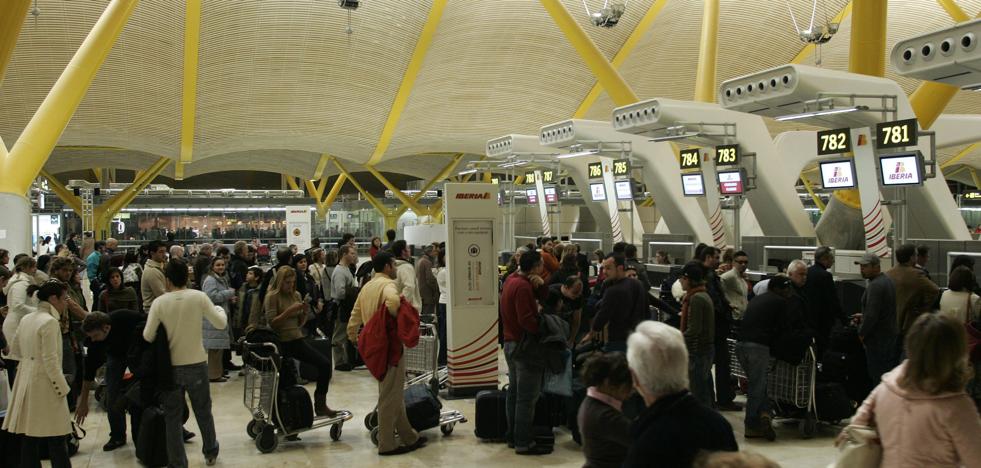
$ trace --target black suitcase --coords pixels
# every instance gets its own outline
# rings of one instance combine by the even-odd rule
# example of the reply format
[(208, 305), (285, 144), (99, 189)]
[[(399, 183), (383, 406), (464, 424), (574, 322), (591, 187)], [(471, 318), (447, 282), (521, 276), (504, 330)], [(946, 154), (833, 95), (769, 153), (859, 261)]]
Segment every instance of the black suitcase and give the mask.
[(533, 426), (532, 433), (533, 440), (536, 446), (547, 448), (549, 450), (554, 450), (555, 440), (553, 429), (551, 427), (543, 426)]
[(281, 422), (289, 431), (312, 427), (314, 414), (312, 402), (309, 394), (305, 388), (299, 385), (280, 389), (277, 395), (277, 408)]
[(533, 421), (533, 425), (547, 427), (556, 427), (562, 425), (567, 421), (566, 409), (566, 397), (548, 393), (542, 393), (537, 401)]
[(476, 397), (475, 406), (475, 435), (479, 438), (494, 442), (501, 442), (505, 441), (507, 428), (506, 407), (506, 391), (500, 390), (486, 390), (478, 393)]
[(425, 382), (407, 387), (404, 391), (404, 397), (406, 412), (411, 426), (417, 431), (421, 431), (433, 428), (439, 426), (440, 416), (442, 406), (438, 398), (432, 392), (429, 386)]
[(847, 393), (843, 385), (839, 383), (817, 383), (815, 390), (815, 401), (818, 420), (835, 422), (852, 417), (856, 410), (856, 406)]
[(144, 410), (140, 419), (140, 426), (136, 443), (136, 457), (145, 467), (163, 467), (168, 465), (168, 458), (166, 440), (166, 427), (164, 411), (158, 406), (150, 406)]
[[(318, 337), (312, 338), (308, 337), (304, 338), (308, 344), (327, 358), (328, 362), (332, 362), (332, 350), (330, 340), (322, 337)], [(302, 378), (311, 382), (316, 381), (319, 375), (319, 369), (315, 366), (306, 362), (300, 361), (299, 366), (299, 373)]]

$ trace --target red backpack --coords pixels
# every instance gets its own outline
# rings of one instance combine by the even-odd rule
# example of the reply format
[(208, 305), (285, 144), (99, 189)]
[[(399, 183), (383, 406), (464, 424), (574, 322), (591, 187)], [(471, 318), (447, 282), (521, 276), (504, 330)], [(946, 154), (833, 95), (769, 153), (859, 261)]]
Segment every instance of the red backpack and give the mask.
[(413, 348), (418, 344), (420, 333), (420, 321), (418, 312), (405, 298), (401, 297), (397, 318), (390, 315), (384, 301), (380, 302), (379, 306), (372, 317), (364, 326), (358, 338), (358, 351), (371, 374), (379, 381), (383, 380), (389, 367), (396, 367), (402, 356), (403, 346)]

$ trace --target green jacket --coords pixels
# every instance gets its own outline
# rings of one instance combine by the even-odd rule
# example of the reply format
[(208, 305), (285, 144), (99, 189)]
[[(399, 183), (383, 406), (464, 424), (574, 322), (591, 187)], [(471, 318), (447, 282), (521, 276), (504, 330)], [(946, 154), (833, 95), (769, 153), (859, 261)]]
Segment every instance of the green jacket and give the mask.
[(708, 352), (714, 341), (714, 308), (712, 300), (707, 292), (698, 292), (690, 298), (686, 328), (684, 332), (684, 339), (690, 355), (696, 355)]

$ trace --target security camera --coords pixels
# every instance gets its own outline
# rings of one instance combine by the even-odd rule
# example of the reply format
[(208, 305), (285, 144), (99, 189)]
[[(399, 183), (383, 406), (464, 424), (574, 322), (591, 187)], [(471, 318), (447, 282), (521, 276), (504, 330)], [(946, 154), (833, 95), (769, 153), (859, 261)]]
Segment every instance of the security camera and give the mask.
[(611, 28), (617, 25), (625, 11), (626, 5), (623, 3), (610, 3), (605, 7), (592, 13), (591, 15), (591, 20), (595, 26)]
[(338, 0), (338, 5), (342, 8), (350, 10), (357, 10), (360, 5), (360, 0)]

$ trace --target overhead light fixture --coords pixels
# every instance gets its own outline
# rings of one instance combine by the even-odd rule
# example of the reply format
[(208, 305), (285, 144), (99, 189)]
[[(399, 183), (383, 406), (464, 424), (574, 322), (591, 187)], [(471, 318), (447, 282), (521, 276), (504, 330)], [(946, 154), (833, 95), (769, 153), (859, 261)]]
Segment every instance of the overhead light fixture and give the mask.
[(478, 172), (478, 170), (474, 168), (470, 168), (472, 169), (467, 169), (459, 172), (458, 175), (464, 175), (473, 174)]
[(528, 161), (514, 161), (516, 162), (511, 162), (503, 164), (500, 165), (499, 168), (508, 168), (522, 166), (528, 164)]
[(685, 132), (685, 133), (673, 135), (668, 135), (659, 137), (655, 137), (648, 140), (650, 142), (658, 142), (671, 141), (692, 138), (697, 137), (702, 134), (698, 132)]
[(838, 114), (848, 113), (860, 111), (867, 111), (870, 107), (862, 105), (860, 106), (856, 106), (844, 108), (835, 108), (801, 113), (775, 117), (775, 120), (780, 121), (787, 121)]
[(977, 84), (962, 87), (963, 90), (968, 91), (976, 91), (981, 92), (981, 83)]
[(565, 159), (585, 156), (594, 155), (600, 152), (597, 150), (586, 150), (584, 151), (580, 151), (556, 156), (557, 159)]

